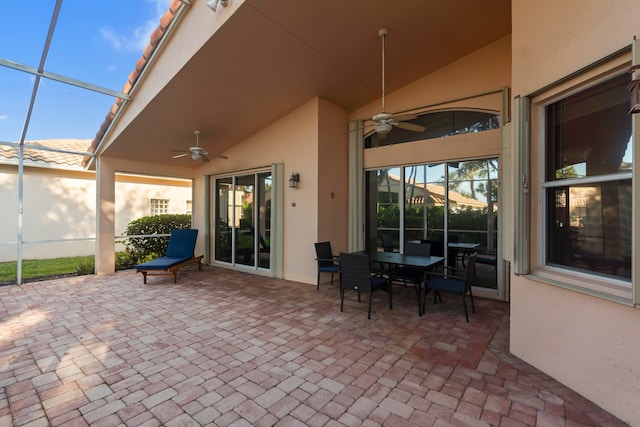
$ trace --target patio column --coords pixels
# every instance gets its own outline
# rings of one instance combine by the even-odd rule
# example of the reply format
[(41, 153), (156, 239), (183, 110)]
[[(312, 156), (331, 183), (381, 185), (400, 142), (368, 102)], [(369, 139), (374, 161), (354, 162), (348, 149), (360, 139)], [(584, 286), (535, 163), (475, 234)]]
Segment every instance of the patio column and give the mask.
[(95, 270), (96, 274), (107, 274), (115, 272), (115, 168), (114, 166), (115, 160), (103, 157), (96, 157), (96, 239)]

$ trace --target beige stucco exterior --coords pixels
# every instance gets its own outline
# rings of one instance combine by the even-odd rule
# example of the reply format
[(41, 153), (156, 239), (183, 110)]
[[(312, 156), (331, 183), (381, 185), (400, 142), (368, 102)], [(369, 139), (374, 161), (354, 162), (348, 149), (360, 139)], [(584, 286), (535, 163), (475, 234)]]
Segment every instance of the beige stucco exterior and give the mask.
[[(348, 239), (354, 225), (348, 222), (350, 201), (363, 199), (363, 193), (349, 191), (350, 173), (357, 175), (370, 168), (489, 157), (497, 157), (500, 162), (500, 261), (514, 260), (514, 242), (523, 237), (514, 234), (514, 196), (522, 190), (514, 177), (514, 137), (520, 123), (509, 123), (513, 96), (527, 96), (629, 45), (640, 28), (640, 3), (634, 0), (602, 1), (598, 0), (536, 1), (512, 0), (512, 32), (386, 94), (387, 111), (435, 111), (454, 108), (499, 112), (504, 122), (499, 130), (364, 150), (361, 169), (353, 171), (354, 163), (349, 164), (349, 123), (364, 120), (380, 112), (380, 98), (349, 109), (320, 96), (310, 96), (272, 121), (260, 124), (247, 113), (246, 121), (258, 128), (233, 143), (220, 139), (223, 154), (229, 158), (172, 169), (163, 164), (127, 163), (108, 154), (119, 155), (118, 145), (135, 150), (136, 116), (156, 109), (160, 120), (166, 120), (174, 111), (161, 102), (154, 104), (154, 96), (171, 92), (165, 86), (204, 47), (222, 55), (234, 50), (232, 31), (225, 32), (226, 19), (242, 8), (243, 1), (233, 2), (217, 16), (189, 13), (149, 72), (154, 78), (145, 78), (104, 142), (105, 155), (98, 155), (98, 273), (111, 273), (116, 207), (112, 178), (116, 171), (159, 173), (194, 178), (194, 226), (204, 231), (198, 241), (198, 251), (209, 251), (213, 232), (208, 221), (211, 211), (210, 180), (245, 171), (269, 170), (273, 164), (283, 166), (284, 180), (274, 183), (282, 188), (282, 278), (314, 285), (317, 276), (313, 242), (331, 240), (334, 252), (350, 249)], [(539, 182), (541, 138), (534, 119), (531, 135), (532, 162), (531, 249), (532, 275), (510, 275), (498, 296), (511, 302), (511, 352), (539, 368), (632, 425), (640, 425), (640, 363), (640, 311), (632, 305), (631, 284), (615, 291), (628, 296), (614, 301), (608, 295), (568, 288), (561, 277), (544, 280), (540, 274), (541, 220)], [(292, 172), (300, 173), (301, 181), (298, 189), (287, 188), (286, 180)], [(639, 214), (635, 197), (634, 248), (637, 258)], [(200, 128), (218, 117), (205, 115), (192, 123), (192, 128)], [(245, 110), (232, 97), (223, 100), (240, 116)], [(252, 9), (240, 18), (257, 25), (259, 19)], [(243, 57), (230, 65), (254, 68), (254, 63)], [(255, 101), (267, 109), (278, 102), (275, 98)], [(176, 97), (183, 96), (184, 87), (177, 84)], [(210, 70), (193, 70), (197, 76)], [(215, 40), (216, 31), (221, 31), (220, 41)], [(639, 287), (636, 271), (633, 284)], [(216, 263), (212, 256), (206, 262)]]
[[(60, 257), (93, 255), (95, 251), (96, 200), (96, 184), (95, 173), (86, 171), (75, 171), (51, 168), (27, 167), (24, 174), (23, 225), (23, 259), (44, 259)], [(169, 213), (186, 213), (188, 201), (192, 201), (191, 181), (127, 175), (118, 175), (115, 185), (117, 197), (115, 205), (115, 229), (117, 235), (123, 235), (130, 220), (149, 215), (149, 199), (169, 199)], [(0, 230), (0, 242), (6, 242), (0, 246), (0, 262), (16, 260), (17, 253), (18, 221), (18, 181), (17, 168), (12, 165), (0, 165), (0, 192), (3, 202), (0, 208), (2, 223)], [(83, 239), (75, 241), (59, 242), (67, 239)]]
[[(511, 276), (511, 352), (552, 376), (632, 425), (640, 425), (640, 326), (640, 310), (628, 305), (562, 288), (528, 276)], [(596, 0), (586, 1), (562, 1), (543, 0), (534, 2), (512, 1), (513, 13), (512, 59), (513, 63), (513, 94), (524, 96), (536, 91), (629, 45), (636, 34), (640, 33), (640, 3), (633, 1), (600, 2)], [(533, 270), (539, 268), (540, 241), (533, 239), (535, 244), (531, 249)], [(534, 123), (531, 144), (533, 153), (540, 152), (541, 142)], [(534, 217), (539, 219), (539, 198), (533, 198), (532, 203)], [(638, 213), (636, 209), (634, 235), (637, 260), (637, 237)], [(531, 168), (534, 172), (540, 168), (540, 163), (534, 161)], [(534, 218), (532, 234), (535, 236), (538, 229)]]

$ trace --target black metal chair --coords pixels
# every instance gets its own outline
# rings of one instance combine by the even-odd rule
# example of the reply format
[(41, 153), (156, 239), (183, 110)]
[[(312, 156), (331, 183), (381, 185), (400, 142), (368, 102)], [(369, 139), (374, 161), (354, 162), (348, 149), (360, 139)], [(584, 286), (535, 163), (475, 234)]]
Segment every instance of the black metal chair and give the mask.
[(421, 242), (422, 244), (429, 243), (431, 246), (431, 255), (444, 257), (444, 246), (442, 240), (423, 239)]
[(384, 252), (394, 252), (393, 240), (393, 236), (389, 233), (385, 233), (381, 235), (382, 246)]
[(372, 276), (370, 270), (370, 265), (369, 256), (365, 254), (358, 254), (340, 253), (340, 259), (341, 277), (340, 282), (341, 312), (343, 311), (345, 290), (350, 289), (358, 292), (358, 302), (361, 302), (361, 293), (365, 293), (369, 295), (368, 300), (368, 319), (371, 319), (371, 309), (372, 293), (377, 290), (381, 289), (385, 289), (389, 290), (389, 308), (392, 309), (392, 294), (389, 288), (390, 284), (387, 278), (382, 276), (376, 275)]
[[(397, 266), (389, 271), (389, 277), (391, 282), (403, 282), (405, 285), (409, 282), (413, 284), (415, 288), (418, 304), (418, 311), (420, 316), (422, 313), (420, 292), (422, 284), (425, 279), (425, 270), (421, 268), (406, 266)], [(431, 245), (428, 243), (406, 242), (404, 255), (425, 256), (431, 256)]]
[[(438, 266), (433, 272), (429, 272), (426, 285), (428, 289), (435, 291), (434, 296), (434, 304), (436, 301), (436, 297), (439, 297), (440, 293), (449, 293), (461, 296), (466, 319), (469, 323), (468, 311), (466, 301), (466, 294), (469, 294), (471, 302), (472, 310), (475, 314), (475, 309), (472, 291), (472, 285), (477, 254), (473, 253), (467, 257), (465, 269), (459, 269), (443, 266)], [(442, 271), (437, 271), (439, 267)]]
[(321, 273), (331, 273), (331, 284), (333, 286), (334, 274), (340, 274), (340, 266), (337, 262), (339, 257), (333, 255), (330, 242), (326, 241), (327, 242), (321, 242), (315, 243), (316, 257), (318, 269), (317, 274), (317, 290), (319, 290), (320, 278)]

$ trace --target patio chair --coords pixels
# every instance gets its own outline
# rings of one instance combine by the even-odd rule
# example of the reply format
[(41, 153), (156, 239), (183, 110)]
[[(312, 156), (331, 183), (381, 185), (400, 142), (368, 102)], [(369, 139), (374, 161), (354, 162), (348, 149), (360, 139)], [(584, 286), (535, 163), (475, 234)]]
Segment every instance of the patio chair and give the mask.
[[(415, 288), (418, 304), (419, 315), (421, 315), (421, 303), (420, 290), (425, 278), (425, 269), (407, 266), (397, 266), (389, 271), (390, 282), (402, 282), (405, 286), (409, 282), (413, 284)], [(431, 245), (427, 243), (406, 242), (404, 255), (425, 256), (431, 256)]]
[(444, 246), (442, 240), (427, 239), (423, 239), (422, 238), (421, 243), (427, 243), (431, 245), (431, 255), (436, 256), (444, 257)]
[(432, 272), (428, 272), (427, 289), (435, 290), (434, 297), (434, 303), (436, 303), (436, 297), (440, 297), (440, 293), (449, 293), (461, 296), (466, 319), (469, 323), (468, 311), (466, 301), (466, 294), (469, 294), (471, 302), (472, 310), (475, 314), (475, 309), (472, 291), (472, 285), (477, 254), (473, 253), (467, 257), (465, 269), (458, 269), (451, 267), (439, 266)]
[(376, 275), (372, 276), (370, 270), (370, 263), (369, 256), (365, 254), (358, 254), (340, 253), (340, 260), (341, 273), (340, 284), (340, 292), (341, 302), (340, 311), (343, 312), (345, 290), (350, 289), (358, 292), (358, 302), (361, 302), (361, 293), (365, 293), (369, 295), (368, 304), (368, 319), (371, 319), (372, 292), (381, 289), (385, 289), (389, 291), (389, 308), (392, 309), (392, 295), (388, 279), (382, 276)]
[(177, 281), (177, 271), (184, 266), (194, 263), (198, 263), (199, 270), (202, 270), (202, 263), (203, 255), (198, 256), (194, 256), (194, 252), (198, 231), (197, 229), (175, 229), (172, 230), (166, 254), (162, 257), (153, 260), (136, 266), (136, 271), (143, 273), (143, 283), (147, 284), (147, 276), (156, 275), (173, 275), (175, 284)]
[(337, 262), (339, 257), (333, 255), (330, 242), (326, 241), (327, 242), (321, 242), (315, 243), (316, 257), (317, 265), (318, 269), (317, 274), (317, 290), (319, 290), (320, 280), (321, 273), (331, 273), (331, 284), (333, 286), (334, 274), (340, 274), (340, 266)]
[(394, 252), (393, 241), (393, 237), (390, 233), (385, 233), (381, 235), (381, 240), (384, 252)]

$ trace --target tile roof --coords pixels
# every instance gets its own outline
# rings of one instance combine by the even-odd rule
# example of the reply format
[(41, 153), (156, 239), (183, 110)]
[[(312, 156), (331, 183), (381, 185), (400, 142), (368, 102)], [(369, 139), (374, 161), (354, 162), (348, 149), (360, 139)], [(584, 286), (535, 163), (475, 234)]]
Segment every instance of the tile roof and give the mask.
[[(129, 74), (127, 82), (123, 85), (122, 92), (125, 94), (129, 94), (146, 66), (177, 13), (179, 8), (183, 4), (183, 0), (172, 0), (169, 6), (169, 8), (161, 18), (158, 26), (151, 34), (149, 43), (145, 48), (141, 56), (136, 63), (134, 70)], [(94, 153), (118, 111), (125, 103), (125, 99), (117, 98), (104, 120), (91, 143), (89, 147), (82, 150)], [(82, 162), (82, 166), (86, 165), (91, 157), (85, 156)]]
[[(76, 154), (61, 152), (42, 150), (34, 148), (24, 148), (24, 160), (26, 165), (37, 166), (44, 166), (63, 169), (74, 169), (81, 170), (82, 166), (79, 160), (80, 156)], [(25, 141), (25, 145), (43, 147), (83, 153), (87, 151), (91, 140), (87, 139), (56, 139), (52, 140)], [(18, 147), (10, 146), (0, 145), (0, 163), (9, 164), (17, 164), (19, 156)]]

